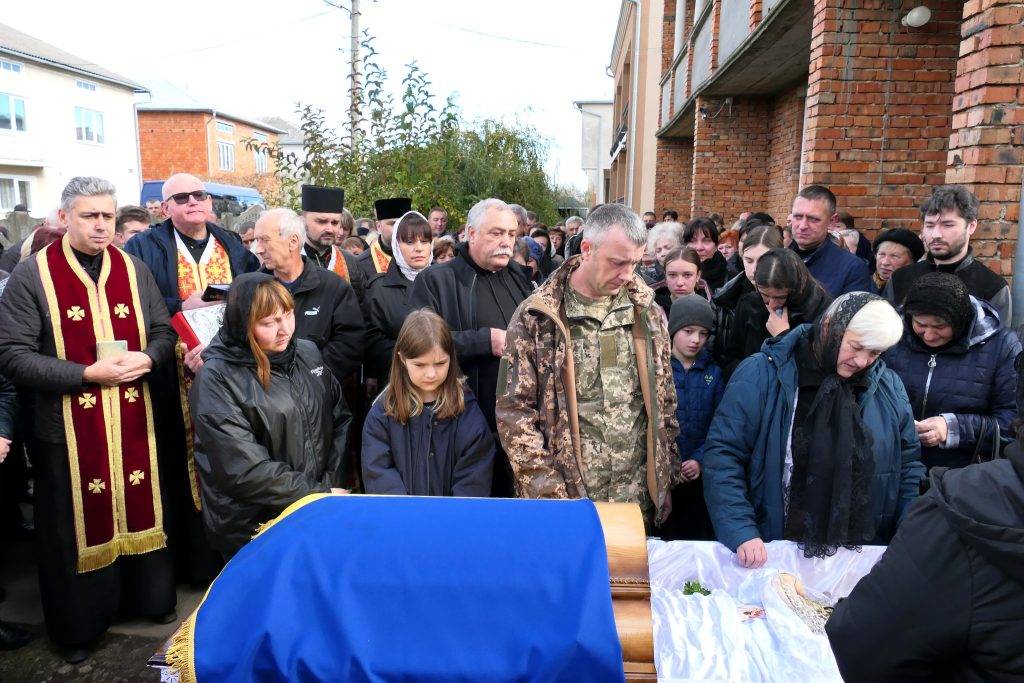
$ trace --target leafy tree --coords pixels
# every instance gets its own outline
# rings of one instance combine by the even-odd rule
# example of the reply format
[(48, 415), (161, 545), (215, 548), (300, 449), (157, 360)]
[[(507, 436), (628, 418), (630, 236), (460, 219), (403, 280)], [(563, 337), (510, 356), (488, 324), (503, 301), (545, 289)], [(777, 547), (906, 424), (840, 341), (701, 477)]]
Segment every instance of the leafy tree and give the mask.
[(329, 125), (322, 109), (300, 104), (297, 109), (304, 146), (304, 159), (282, 151), (278, 145), (246, 140), (249, 149), (265, 149), (274, 159), (282, 196), (297, 206), (298, 186), (305, 183), (342, 187), (346, 190), (346, 206), (357, 216), (371, 216), (375, 198), (409, 195), (415, 207), (424, 212), (436, 205), (448, 209), (453, 227), (464, 222), (466, 211), (478, 200), (492, 196), (528, 207), (546, 224), (559, 221), (559, 201), (565, 199), (565, 188), (556, 188), (543, 170), (549, 145), (533, 127), (490, 120), (469, 124), (463, 120), (451, 95), (437, 108), (428, 75), (414, 62), (406, 65), (401, 94), (397, 99), (384, 88), (388, 75), (379, 63), (372, 37), (365, 33), (362, 43), (364, 81), (360, 90), (359, 123), (353, 131), (347, 121), (339, 132)]

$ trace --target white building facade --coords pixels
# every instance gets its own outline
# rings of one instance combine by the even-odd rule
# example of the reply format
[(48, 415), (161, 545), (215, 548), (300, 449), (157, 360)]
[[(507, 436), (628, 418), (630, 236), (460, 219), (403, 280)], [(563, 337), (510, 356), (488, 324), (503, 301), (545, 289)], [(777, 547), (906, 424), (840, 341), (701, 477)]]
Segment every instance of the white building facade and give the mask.
[(613, 103), (609, 101), (597, 101), (581, 100), (573, 102), (582, 116), (581, 125), (582, 130), (581, 149), (581, 167), (588, 177), (588, 187), (587, 192), (589, 205), (601, 204), (609, 202), (609, 175), (612, 158), (611, 154), (613, 119)]
[(26, 204), (31, 215), (42, 216), (58, 207), (62, 189), (72, 177), (80, 175), (98, 176), (111, 181), (118, 190), (120, 205), (137, 202), (141, 184), (139, 150), (134, 95), (146, 92), (143, 87), (0, 23), (0, 214), (10, 211), (17, 204)]

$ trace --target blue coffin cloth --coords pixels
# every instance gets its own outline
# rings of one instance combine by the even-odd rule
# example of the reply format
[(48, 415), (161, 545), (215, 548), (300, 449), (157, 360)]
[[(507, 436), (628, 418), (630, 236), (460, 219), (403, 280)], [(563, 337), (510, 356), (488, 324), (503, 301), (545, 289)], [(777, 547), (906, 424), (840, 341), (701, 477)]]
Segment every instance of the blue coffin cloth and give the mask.
[(613, 617), (604, 537), (596, 510), (590, 501), (547, 501), (396, 497), (326, 496), (309, 501), (280, 518), (242, 550), (221, 573), (194, 616), (191, 650), (195, 678), (204, 681), (623, 681), (622, 653)]

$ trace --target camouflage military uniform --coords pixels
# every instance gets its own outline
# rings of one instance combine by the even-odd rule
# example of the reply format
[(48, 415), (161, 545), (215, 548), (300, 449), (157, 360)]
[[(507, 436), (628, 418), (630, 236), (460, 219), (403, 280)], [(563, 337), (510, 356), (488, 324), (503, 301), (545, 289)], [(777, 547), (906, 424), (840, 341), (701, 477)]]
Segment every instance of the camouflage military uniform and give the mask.
[[(518, 495), (529, 498), (556, 498), (603, 497), (607, 490), (590, 493), (588, 483), (602, 487), (601, 479), (595, 480), (584, 460), (584, 442), (594, 440), (584, 436), (590, 408), (579, 403), (577, 371), (587, 371), (589, 360), (575, 358), (576, 342), (566, 315), (564, 302), (570, 275), (580, 265), (579, 255), (570, 259), (517, 308), (507, 329), (505, 353), (498, 376), (496, 412), (499, 435), (514, 471)], [(622, 288), (632, 313), (631, 323), (621, 325), (632, 348), (635, 378), (634, 389), (641, 397), (634, 414), (643, 416), (641, 423), (643, 468), (629, 478), (630, 485), (643, 480), (643, 490), (653, 503), (658, 521), (663, 520), (669, 509), (666, 504), (669, 488), (680, 480), (677, 446), (676, 394), (671, 366), (671, 354), (666, 319), (652, 292), (637, 274)], [(602, 458), (591, 450), (587, 456), (596, 463)], [(582, 397), (588, 401), (586, 385)], [(632, 405), (635, 394), (627, 398)]]
[(589, 299), (573, 289), (571, 285), (565, 288), (564, 309), (572, 341), (572, 350), (576, 371), (576, 388), (585, 484), (590, 499), (639, 503), (646, 517), (653, 518), (653, 503), (646, 489), (646, 416), (631, 332), (635, 317), (632, 303), (624, 289), (615, 297), (602, 300)]

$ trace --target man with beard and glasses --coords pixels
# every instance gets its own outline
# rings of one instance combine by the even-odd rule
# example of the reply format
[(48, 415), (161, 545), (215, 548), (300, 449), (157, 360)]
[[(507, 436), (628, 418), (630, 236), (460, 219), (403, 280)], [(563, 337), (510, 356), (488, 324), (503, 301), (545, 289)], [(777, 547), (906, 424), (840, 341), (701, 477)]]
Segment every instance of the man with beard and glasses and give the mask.
[(1009, 286), (1003, 278), (974, 258), (969, 239), (977, 229), (979, 201), (971, 192), (961, 185), (944, 185), (934, 189), (930, 198), (921, 206), (922, 225), (921, 238), (928, 252), (925, 259), (894, 272), (884, 290), (884, 296), (895, 305), (902, 305), (914, 283), (924, 274), (935, 271), (950, 273), (961, 279), (972, 296), (988, 302), (995, 308), (1002, 326), (1010, 327), (1012, 311)]
[[(493, 433), (496, 429), (495, 409), (498, 368), (505, 349), (506, 330), (515, 310), (533, 291), (529, 270), (512, 261), (513, 247), (520, 227), (514, 210), (502, 200), (491, 198), (479, 201), (470, 209), (467, 219), (468, 242), (458, 244), (455, 259), (428, 267), (417, 276), (409, 296), (409, 310), (430, 307), (443, 317), (452, 330), (459, 363)], [(513, 493), (511, 466), (499, 447), (495, 460), (492, 496), (511, 497)]]

